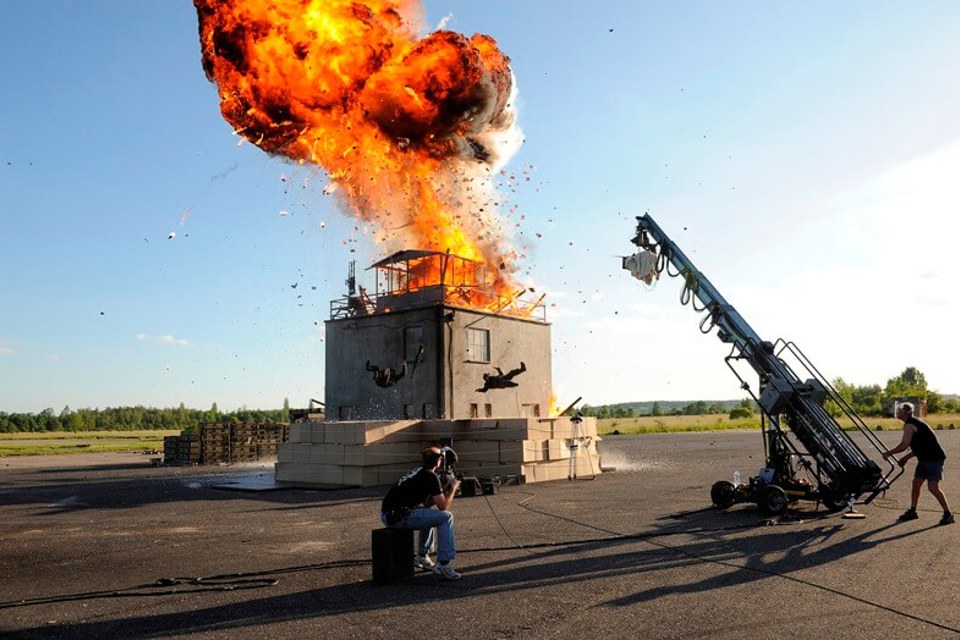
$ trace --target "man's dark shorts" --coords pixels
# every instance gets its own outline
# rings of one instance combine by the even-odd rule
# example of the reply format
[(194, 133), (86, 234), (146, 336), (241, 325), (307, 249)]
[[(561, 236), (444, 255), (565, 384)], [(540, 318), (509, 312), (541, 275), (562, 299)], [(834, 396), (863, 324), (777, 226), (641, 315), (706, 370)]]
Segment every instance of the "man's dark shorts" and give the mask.
[(943, 473), (944, 461), (918, 461), (915, 472), (915, 478), (920, 479), (924, 479), (928, 481), (938, 481), (942, 479)]

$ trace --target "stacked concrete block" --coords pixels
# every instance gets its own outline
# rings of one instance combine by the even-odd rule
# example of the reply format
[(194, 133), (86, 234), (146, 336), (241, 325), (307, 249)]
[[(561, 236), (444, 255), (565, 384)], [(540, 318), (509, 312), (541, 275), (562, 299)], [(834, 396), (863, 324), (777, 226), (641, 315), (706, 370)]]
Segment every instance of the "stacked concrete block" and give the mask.
[(302, 422), (291, 425), (289, 442), (280, 445), (275, 475), (278, 482), (300, 486), (370, 486), (392, 484), (404, 473), (420, 463), (420, 452), (428, 446), (449, 441), (459, 456), (458, 470), (482, 478), (512, 479), (519, 482), (537, 482), (600, 474), (600, 459), (597, 446), (596, 420), (589, 417), (576, 424), (568, 418), (513, 418), (505, 419)]

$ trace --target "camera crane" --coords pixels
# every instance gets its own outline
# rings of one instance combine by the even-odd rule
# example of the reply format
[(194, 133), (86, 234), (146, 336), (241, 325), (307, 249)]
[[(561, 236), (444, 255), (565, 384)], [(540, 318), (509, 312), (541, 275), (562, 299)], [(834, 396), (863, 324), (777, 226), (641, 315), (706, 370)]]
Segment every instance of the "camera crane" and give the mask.
[[(789, 502), (799, 499), (816, 500), (832, 511), (850, 508), (864, 495), (864, 505), (889, 488), (904, 471), (890, 462), (886, 472), (859, 447), (824, 406), (828, 399), (850, 420), (866, 445), (881, 453), (887, 449), (851, 407), (825, 379), (794, 343), (778, 340), (774, 343), (763, 340), (662, 230), (649, 215), (637, 216), (637, 232), (632, 240), (639, 252), (623, 258), (622, 267), (650, 285), (663, 272), (685, 280), (680, 302), (690, 302), (695, 310), (704, 314), (699, 327), (704, 335), (716, 328), (718, 339), (732, 346), (725, 362), (760, 408), (765, 454), (765, 467), (745, 484), (718, 481), (712, 486), (711, 499), (718, 508), (726, 508), (738, 502), (755, 502), (765, 514), (778, 515), (786, 511)], [(754, 391), (737, 369), (747, 363), (759, 378), (758, 391)]]

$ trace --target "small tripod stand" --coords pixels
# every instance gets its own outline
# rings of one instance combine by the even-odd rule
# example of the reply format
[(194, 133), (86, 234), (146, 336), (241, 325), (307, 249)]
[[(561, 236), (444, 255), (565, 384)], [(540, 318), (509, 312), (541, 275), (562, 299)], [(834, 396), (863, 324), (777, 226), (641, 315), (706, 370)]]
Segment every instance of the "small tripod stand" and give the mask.
[(577, 479), (578, 460), (578, 454), (583, 443), (585, 451), (590, 465), (591, 474), (589, 479), (593, 479), (595, 475), (593, 471), (593, 462), (590, 451), (591, 438), (584, 435), (582, 426), (583, 416), (578, 409), (571, 418), (571, 437), (569, 446), (570, 452), (570, 466), (568, 474), (568, 480), (573, 480)]

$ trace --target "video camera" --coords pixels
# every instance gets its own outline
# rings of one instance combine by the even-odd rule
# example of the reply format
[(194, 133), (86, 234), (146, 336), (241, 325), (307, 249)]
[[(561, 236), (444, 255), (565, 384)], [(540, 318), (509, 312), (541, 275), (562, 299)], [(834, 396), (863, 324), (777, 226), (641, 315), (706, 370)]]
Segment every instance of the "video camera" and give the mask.
[(457, 453), (449, 446), (442, 446), (441, 451), (442, 460), (440, 468), (438, 472), (442, 484), (445, 488), (450, 485), (454, 478), (462, 480), (463, 475), (456, 471), (456, 465), (459, 460)]

